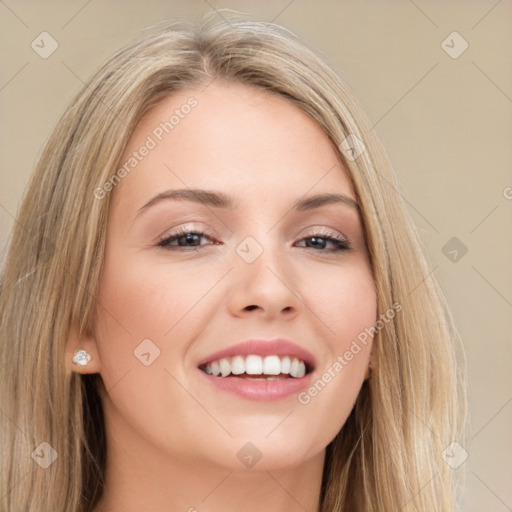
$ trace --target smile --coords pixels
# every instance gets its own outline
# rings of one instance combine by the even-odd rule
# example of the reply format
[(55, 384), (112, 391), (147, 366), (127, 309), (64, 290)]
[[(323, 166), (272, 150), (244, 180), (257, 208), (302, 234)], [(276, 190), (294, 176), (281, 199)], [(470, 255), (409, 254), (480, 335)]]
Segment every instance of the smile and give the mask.
[(292, 356), (288, 356), (268, 355), (264, 357), (252, 354), (246, 356), (238, 355), (231, 358), (223, 358), (204, 364), (199, 368), (207, 374), (224, 378), (232, 376), (239, 376), (251, 380), (280, 380), (288, 378), (302, 378), (309, 372), (304, 361)]
[(238, 396), (245, 399), (259, 401), (271, 401), (283, 399), (299, 393), (310, 384), (316, 363), (313, 355), (307, 349), (288, 340), (281, 339), (265, 340), (257, 340), (253, 339), (227, 347), (208, 356), (199, 361), (197, 367), (200, 373), (207, 382), (218, 389)]

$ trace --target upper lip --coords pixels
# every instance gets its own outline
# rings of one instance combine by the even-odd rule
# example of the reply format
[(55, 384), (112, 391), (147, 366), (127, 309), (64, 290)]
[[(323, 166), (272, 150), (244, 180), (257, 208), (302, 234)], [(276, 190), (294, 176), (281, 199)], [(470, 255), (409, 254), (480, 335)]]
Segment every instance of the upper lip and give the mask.
[(213, 353), (199, 361), (198, 366), (225, 358), (232, 357), (238, 355), (257, 355), (264, 356), (273, 355), (294, 357), (305, 362), (307, 368), (311, 371), (315, 366), (315, 358), (308, 350), (289, 340), (283, 339), (274, 339), (270, 340), (256, 339), (251, 339), (230, 346), (226, 348)]

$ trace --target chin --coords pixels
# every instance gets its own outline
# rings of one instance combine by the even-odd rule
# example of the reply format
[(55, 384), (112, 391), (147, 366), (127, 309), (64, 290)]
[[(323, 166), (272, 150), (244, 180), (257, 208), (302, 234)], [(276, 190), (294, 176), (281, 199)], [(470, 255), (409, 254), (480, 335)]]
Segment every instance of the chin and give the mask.
[(267, 438), (259, 432), (254, 432), (254, 436), (250, 433), (230, 440), (221, 447), (217, 445), (220, 450), (215, 453), (210, 452), (211, 457), (217, 464), (235, 471), (278, 471), (300, 466), (316, 456), (321, 455), (328, 442), (319, 443), (320, 435), (315, 438), (310, 435), (290, 436), (285, 434), (280, 436), (272, 434)]

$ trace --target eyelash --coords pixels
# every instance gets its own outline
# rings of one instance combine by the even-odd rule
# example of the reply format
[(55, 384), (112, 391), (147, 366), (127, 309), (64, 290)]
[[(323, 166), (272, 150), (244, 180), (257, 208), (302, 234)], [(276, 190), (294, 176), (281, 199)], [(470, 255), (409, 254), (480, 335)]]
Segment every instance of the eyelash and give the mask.
[[(199, 230), (185, 229), (181, 229), (176, 232), (159, 240), (157, 245), (167, 250), (179, 251), (180, 250), (191, 251), (198, 250), (201, 246), (187, 246), (171, 245), (171, 242), (175, 241), (184, 236), (189, 234), (212, 239), (210, 235), (205, 232)], [(320, 238), (326, 241), (334, 244), (337, 247), (331, 250), (323, 248), (315, 252), (338, 252), (349, 251), (352, 247), (349, 242), (335, 233), (331, 232), (325, 232), (323, 233), (317, 233), (302, 239), (299, 241), (310, 240), (316, 238)], [(313, 247), (305, 247), (307, 248), (314, 249)]]

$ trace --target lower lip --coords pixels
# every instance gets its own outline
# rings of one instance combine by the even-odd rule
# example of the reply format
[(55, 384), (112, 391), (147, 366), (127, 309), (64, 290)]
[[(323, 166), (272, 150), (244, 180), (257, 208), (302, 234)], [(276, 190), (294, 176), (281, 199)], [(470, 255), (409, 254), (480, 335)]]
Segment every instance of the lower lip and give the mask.
[(287, 378), (279, 380), (259, 381), (232, 376), (223, 378), (209, 375), (202, 371), (198, 370), (210, 383), (219, 389), (239, 396), (246, 399), (257, 401), (274, 401), (284, 399), (290, 396), (297, 394), (302, 390), (310, 384), (312, 372), (300, 378)]

